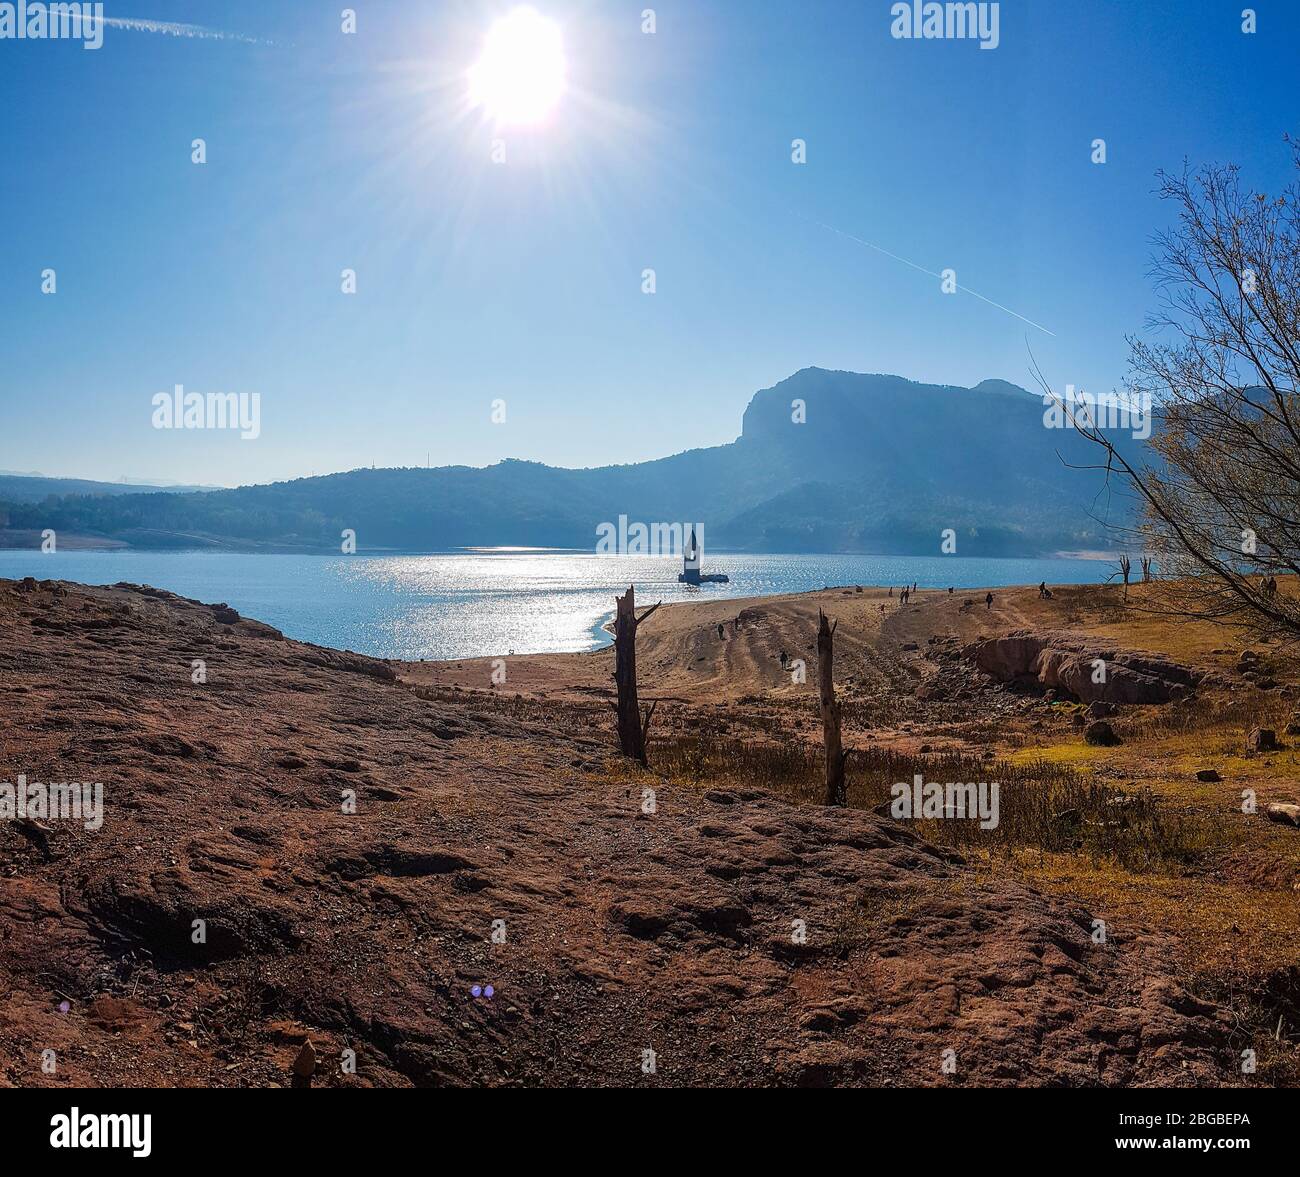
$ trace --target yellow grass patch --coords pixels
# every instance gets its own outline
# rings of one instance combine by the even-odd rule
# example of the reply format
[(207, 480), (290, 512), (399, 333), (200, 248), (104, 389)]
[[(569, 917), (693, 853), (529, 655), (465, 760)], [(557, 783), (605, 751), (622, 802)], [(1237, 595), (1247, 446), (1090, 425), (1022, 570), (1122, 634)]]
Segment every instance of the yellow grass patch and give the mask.
[(1028, 747), (1008, 751), (998, 757), (1012, 764), (1031, 764), (1039, 761), (1083, 767), (1092, 762), (1103, 762), (1112, 760), (1121, 749), (1110, 749), (1089, 745), (1081, 741)]
[[(1107, 921), (1110, 936), (1121, 940), (1135, 925), (1172, 931), (1180, 938), (1188, 971), (1204, 976), (1262, 975), (1300, 962), (1300, 892), (1266, 890), (1204, 877), (1133, 874), (1106, 862), (1094, 865), (1075, 856), (1020, 852), (1013, 858), (1020, 872), (1035, 885), (1079, 899), (1097, 917)], [(987, 863), (990, 871), (998, 870), (1004, 860), (996, 858)]]

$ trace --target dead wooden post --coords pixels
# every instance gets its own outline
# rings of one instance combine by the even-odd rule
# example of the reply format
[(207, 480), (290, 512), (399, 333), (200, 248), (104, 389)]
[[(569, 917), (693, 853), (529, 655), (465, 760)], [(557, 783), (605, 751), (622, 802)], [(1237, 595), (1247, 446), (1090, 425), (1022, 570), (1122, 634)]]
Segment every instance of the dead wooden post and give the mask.
[(626, 595), (616, 598), (615, 640), (617, 699), (617, 730), (622, 753), (636, 760), (643, 765), (647, 764), (646, 745), (650, 723), (655, 707), (653, 703), (642, 719), (640, 712), (637, 691), (635, 644), (637, 627), (654, 612), (662, 602), (653, 606), (638, 619), (635, 613), (634, 586), (630, 585)]
[(845, 806), (847, 798), (845, 766), (849, 753), (841, 748), (841, 708), (836, 699), (833, 678), (833, 636), (838, 623), (831, 625), (824, 613), (819, 608), (819, 626), (817, 643), (820, 702), (823, 727), (826, 774), (826, 805), (831, 806)]

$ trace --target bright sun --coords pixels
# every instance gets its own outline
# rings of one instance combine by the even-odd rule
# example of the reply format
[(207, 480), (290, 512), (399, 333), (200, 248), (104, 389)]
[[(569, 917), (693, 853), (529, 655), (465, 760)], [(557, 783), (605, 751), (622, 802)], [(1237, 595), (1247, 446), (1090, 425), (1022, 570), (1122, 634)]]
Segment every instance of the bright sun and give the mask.
[(491, 117), (504, 124), (532, 124), (544, 119), (556, 105), (566, 89), (566, 62), (559, 28), (530, 7), (517, 7), (492, 25), (487, 35), (482, 55), (469, 71), (469, 98), (472, 106), (484, 108)]

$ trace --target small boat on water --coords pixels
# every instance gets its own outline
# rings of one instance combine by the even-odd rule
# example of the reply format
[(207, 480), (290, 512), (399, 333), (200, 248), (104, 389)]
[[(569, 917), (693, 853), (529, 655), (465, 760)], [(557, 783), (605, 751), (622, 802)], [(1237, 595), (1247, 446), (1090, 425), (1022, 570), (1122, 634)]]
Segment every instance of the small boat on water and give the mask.
[(729, 583), (729, 577), (724, 574), (701, 574), (701, 549), (697, 540), (696, 531), (692, 528), (689, 541), (684, 551), (684, 564), (683, 571), (678, 578), (678, 582), (694, 585), (709, 583)]

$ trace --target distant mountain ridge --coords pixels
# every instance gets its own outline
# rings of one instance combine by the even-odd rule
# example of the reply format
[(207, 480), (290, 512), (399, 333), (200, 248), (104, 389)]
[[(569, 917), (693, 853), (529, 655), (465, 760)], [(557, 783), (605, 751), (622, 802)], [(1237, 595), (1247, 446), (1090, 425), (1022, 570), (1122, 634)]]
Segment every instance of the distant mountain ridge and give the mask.
[(197, 493), (219, 488), (177, 484), (155, 484), (138, 481), (110, 482), (48, 476), (36, 473), (0, 472), (0, 502), (40, 502), (50, 495), (115, 495), (149, 493)]
[[(706, 546), (766, 551), (938, 554), (942, 529), (957, 531), (959, 555), (1025, 555), (1108, 546), (1106, 523), (1126, 523), (1095, 468), (1097, 451), (1073, 430), (1045, 428), (1042, 398), (999, 379), (968, 388), (923, 384), (892, 375), (867, 375), (807, 368), (751, 397), (736, 442), (635, 464), (575, 470), (510, 459), (486, 468), (368, 469), (227, 491), (66, 496), (51, 504), (9, 503), (10, 528), (60, 527), (145, 547), (216, 546), (338, 550), (342, 529), (355, 529), (359, 549), (431, 550), (466, 546), (514, 545), (594, 548), (597, 526), (623, 515), (642, 522), (703, 523)], [(1123, 452), (1136, 458), (1143, 444), (1122, 433), (1112, 435)]]

